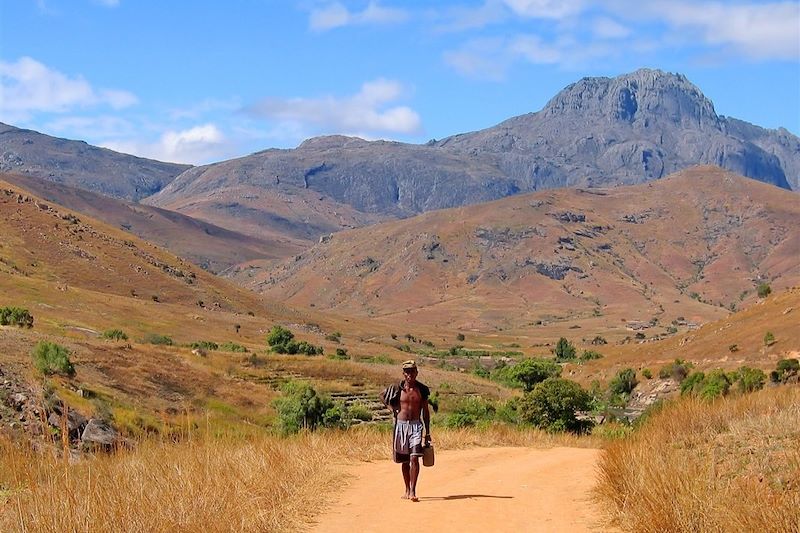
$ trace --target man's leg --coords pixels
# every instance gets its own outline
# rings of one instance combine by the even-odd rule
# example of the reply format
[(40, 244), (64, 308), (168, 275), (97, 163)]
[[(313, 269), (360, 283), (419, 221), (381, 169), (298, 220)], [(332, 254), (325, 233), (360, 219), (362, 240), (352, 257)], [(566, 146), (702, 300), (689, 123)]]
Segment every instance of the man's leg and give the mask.
[(405, 486), (405, 492), (403, 498), (408, 499), (411, 495), (411, 490), (410, 486), (411, 478), (411, 471), (410, 466), (408, 461), (402, 463), (402, 472), (404, 480)]
[[(419, 456), (413, 455), (410, 457), (409, 476), (410, 480), (408, 485), (410, 490), (409, 497), (414, 502), (418, 501), (416, 494), (416, 487), (420, 469), (419, 460)], [(407, 462), (404, 466), (408, 465)]]

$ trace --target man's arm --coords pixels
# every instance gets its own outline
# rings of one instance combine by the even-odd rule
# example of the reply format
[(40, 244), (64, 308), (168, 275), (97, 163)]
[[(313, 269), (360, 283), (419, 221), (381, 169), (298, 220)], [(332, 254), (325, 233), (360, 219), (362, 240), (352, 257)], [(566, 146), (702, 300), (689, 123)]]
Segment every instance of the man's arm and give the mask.
[(426, 439), (430, 440), (430, 414), (429, 407), (427, 399), (423, 399), (422, 404), (422, 417), (425, 429)]

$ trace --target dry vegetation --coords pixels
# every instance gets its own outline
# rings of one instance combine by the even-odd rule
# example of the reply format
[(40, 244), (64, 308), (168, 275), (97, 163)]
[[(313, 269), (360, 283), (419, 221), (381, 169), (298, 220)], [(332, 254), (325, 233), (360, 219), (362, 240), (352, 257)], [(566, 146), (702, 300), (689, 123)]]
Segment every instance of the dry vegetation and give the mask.
[[(192, 437), (178, 443), (152, 440), (143, 441), (132, 451), (121, 450), (112, 455), (96, 457), (73, 464), (50, 454), (35, 454), (25, 446), (0, 439), (0, 531), (58, 532), (83, 530), (100, 531), (296, 531), (304, 527), (323, 507), (326, 495), (342, 483), (342, 462), (388, 458), (389, 435), (377, 428), (358, 428), (347, 432), (333, 431), (303, 434), (289, 439), (265, 435), (248, 439), (234, 438)], [(483, 430), (435, 431), (437, 445), (442, 450), (480, 445), (571, 446), (590, 446), (597, 443), (589, 438), (550, 435), (534, 430), (517, 430), (500, 427)]]
[(609, 446), (601, 461), (599, 494), (612, 508), (617, 522), (624, 530), (639, 532), (711, 532), (756, 531), (793, 532), (800, 530), (800, 397), (800, 388), (793, 385), (707, 403), (698, 400), (686, 399), (654, 415), (647, 424), (629, 438)]

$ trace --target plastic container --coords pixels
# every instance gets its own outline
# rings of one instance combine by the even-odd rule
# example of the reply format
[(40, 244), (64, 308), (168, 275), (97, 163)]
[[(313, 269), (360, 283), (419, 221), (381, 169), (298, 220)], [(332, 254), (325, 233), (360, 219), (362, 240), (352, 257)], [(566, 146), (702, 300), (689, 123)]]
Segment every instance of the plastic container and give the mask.
[(423, 466), (430, 467), (434, 466), (435, 460), (434, 450), (433, 446), (429, 443), (423, 447), (423, 451), (422, 462)]

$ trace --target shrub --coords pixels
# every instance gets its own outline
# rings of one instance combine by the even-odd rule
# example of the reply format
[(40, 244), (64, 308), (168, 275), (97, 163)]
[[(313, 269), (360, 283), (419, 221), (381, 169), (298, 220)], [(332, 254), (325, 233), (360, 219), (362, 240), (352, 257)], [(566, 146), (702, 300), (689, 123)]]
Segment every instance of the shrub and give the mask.
[(560, 376), (562, 369), (558, 364), (550, 360), (533, 358), (531, 359), (526, 359), (514, 365), (499, 368), (491, 373), (491, 378), (512, 387), (518, 388), (522, 388), (526, 391), (531, 391), (539, 383), (549, 378)]
[(348, 413), (350, 418), (366, 422), (373, 420), (373, 414), (371, 410), (364, 404), (360, 402), (356, 402), (348, 408)]
[(338, 360), (347, 360), (350, 358), (348, 354), (348, 350), (344, 348), (336, 348), (336, 350), (335, 355), (331, 355), (330, 358)]
[(611, 381), (609, 385), (609, 392), (616, 395), (626, 395), (630, 394), (638, 383), (636, 379), (636, 372), (631, 368), (626, 368), (626, 369), (619, 371)]
[(769, 346), (774, 345), (776, 341), (773, 333), (768, 331), (765, 335), (763, 339), (763, 342), (765, 346)]
[(697, 371), (693, 373), (684, 379), (681, 383), (680, 389), (682, 395), (699, 393), (703, 382), (705, 378), (705, 373)]
[(215, 350), (219, 350), (219, 345), (212, 341), (208, 341), (202, 340), (204, 341), (196, 341), (190, 344), (191, 349), (210, 350), (208, 351)]
[(20, 327), (30, 328), (33, 326), (34, 318), (27, 309), (15, 307), (2, 307), (0, 310), (0, 325), (14, 325)]
[(339, 332), (335, 332), (330, 334), (329, 334), (324, 338), (327, 340), (331, 342), (339, 343), (341, 339), (342, 334)]
[(445, 421), (446, 426), (452, 428), (460, 428), (472, 426), (481, 421), (489, 421), (493, 419), (495, 414), (496, 409), (492, 402), (483, 399), (478, 397), (470, 397), (462, 399), (458, 402), (452, 412)]
[(576, 352), (575, 348), (565, 337), (561, 337), (557, 343), (555, 348), (553, 352), (557, 361), (566, 361), (571, 360), (575, 358)]
[(458, 333), (456, 337), (457, 341), (462, 342), (465, 340), (465, 335), (462, 333)]
[(273, 403), (278, 413), (279, 430), (286, 434), (296, 433), (303, 429), (315, 430), (319, 425), (334, 426), (340, 424), (342, 419), (342, 406), (337, 407), (330, 398), (321, 396), (307, 383), (294, 381), (289, 381), (282, 388), (283, 396), (275, 399)]
[(591, 342), (592, 345), (603, 345), (607, 344), (607, 340), (604, 337), (600, 336), (596, 336)]
[(171, 337), (164, 335), (151, 333), (144, 336), (143, 342), (156, 345), (173, 345), (174, 343)]
[(737, 386), (738, 390), (743, 393), (747, 393), (762, 389), (766, 381), (766, 375), (761, 369), (754, 369), (744, 366), (739, 368), (736, 374), (736, 378), (733, 380)]
[(649, 380), (653, 378), (651, 370), (648, 368), (646, 368), (642, 370), (642, 376)]
[(274, 347), (287, 344), (294, 339), (294, 334), (289, 330), (278, 325), (272, 327), (267, 336), (267, 342), (270, 347)]
[(102, 338), (112, 340), (128, 340), (128, 335), (120, 329), (107, 329), (102, 334)]
[(800, 360), (793, 358), (779, 360), (776, 366), (776, 370), (772, 371), (770, 374), (771, 381), (778, 383), (779, 382), (787, 382), (789, 378), (797, 375), (800, 370)]
[(733, 344), (728, 346), (728, 348), (731, 353), (735, 353), (735, 352), (739, 351), (739, 349), (738, 344)]
[(769, 285), (765, 283), (762, 283), (758, 285), (757, 289), (757, 293), (760, 299), (761, 298), (765, 298), (772, 293), (771, 289), (770, 285)]
[(689, 373), (689, 370), (694, 366), (689, 362), (679, 359), (675, 359), (675, 361), (663, 367), (659, 372), (659, 379), (666, 379), (671, 378), (679, 382), (683, 381)]
[(730, 388), (731, 382), (730, 380), (724, 371), (720, 369), (712, 370), (712, 371), (704, 378), (700, 392), (700, 396), (705, 399), (709, 400), (720, 396), (724, 396), (728, 394)]
[(69, 359), (70, 351), (66, 348), (58, 344), (46, 341), (40, 341), (35, 347), (32, 353), (35, 367), (43, 374), (47, 375), (54, 374), (61, 374), (71, 376), (75, 374), (74, 367)]
[(246, 353), (249, 351), (246, 347), (230, 341), (227, 341), (218, 346), (220, 350), (229, 352)]
[(531, 392), (525, 394), (519, 405), (520, 419), (548, 431), (567, 431), (580, 432), (587, 429), (586, 424), (576, 419), (576, 411), (589, 409), (591, 401), (590, 395), (575, 382), (561, 378), (549, 378), (538, 384)]
[(603, 355), (598, 352), (590, 350), (585, 350), (579, 357), (580, 362), (585, 362), (591, 360), (595, 360), (603, 358)]

